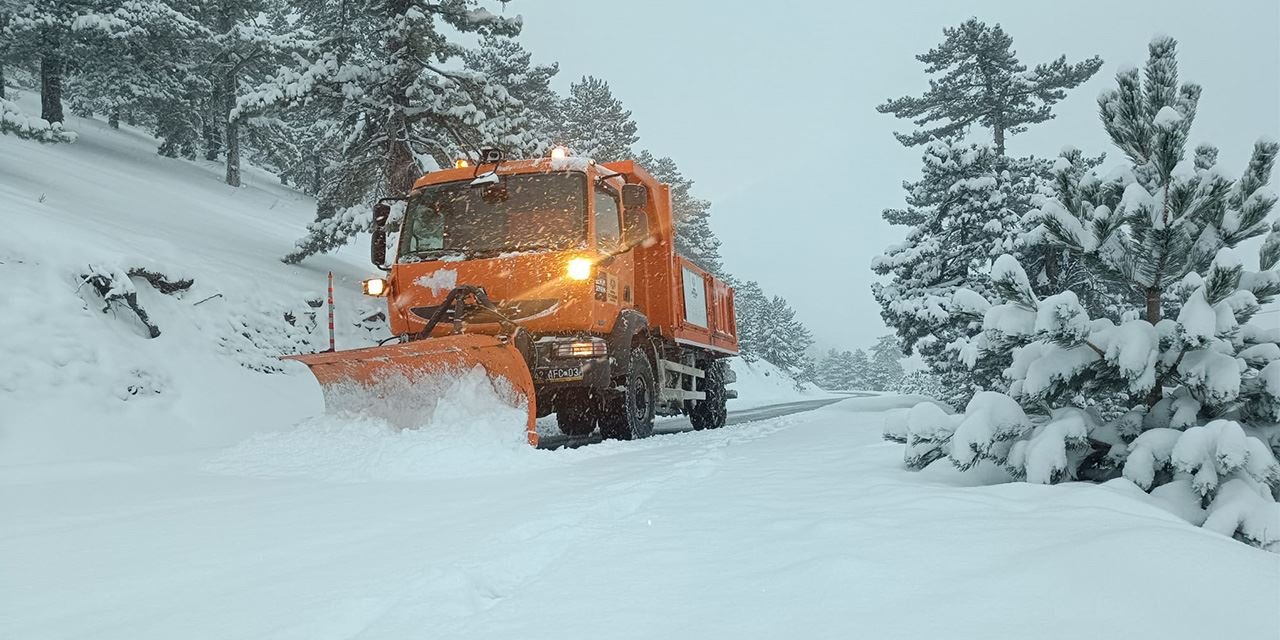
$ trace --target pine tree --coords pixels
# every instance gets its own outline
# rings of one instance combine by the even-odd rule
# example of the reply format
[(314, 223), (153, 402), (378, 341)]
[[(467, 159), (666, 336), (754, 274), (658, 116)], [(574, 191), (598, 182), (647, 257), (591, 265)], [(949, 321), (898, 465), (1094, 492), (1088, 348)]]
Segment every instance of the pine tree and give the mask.
[(620, 101), (614, 97), (607, 82), (598, 78), (586, 76), (579, 82), (571, 84), (569, 96), (565, 99), (561, 108), (563, 123), (559, 141), (567, 145), (575, 155), (593, 158), (602, 162), (630, 159), (634, 154), (632, 148), (638, 140), (637, 127), (631, 116), (631, 111), (624, 109)]
[(673, 160), (668, 157), (656, 158), (647, 151), (642, 151), (635, 160), (660, 181), (669, 185), (671, 189), (673, 215), (675, 227), (675, 240), (676, 250), (710, 272), (719, 275), (723, 270), (719, 250), (721, 243), (709, 226), (711, 202), (695, 197), (692, 193), (693, 182), (682, 174)]
[(822, 389), (831, 390), (842, 389), (843, 379), (843, 372), (840, 352), (834, 349), (830, 349), (816, 362), (815, 369), (814, 382)]
[(804, 371), (808, 358), (806, 352), (813, 342), (811, 333), (795, 316), (795, 312), (785, 300), (778, 296), (774, 296), (761, 307), (758, 317), (752, 319), (756, 325), (752, 330), (757, 334), (755, 342), (751, 346), (752, 351), (762, 359), (797, 376)]
[(1012, 40), (998, 24), (991, 26), (972, 17), (959, 26), (944, 29), (944, 42), (917, 57), (931, 76), (929, 90), (919, 97), (908, 96), (889, 100), (876, 108), (882, 113), (891, 113), (900, 118), (911, 118), (921, 129), (908, 133), (894, 133), (904, 145), (915, 146), (964, 134), (970, 126), (976, 125), (991, 130), (996, 155), (1005, 156), (1006, 137), (1025, 131), (1030, 126), (1053, 118), (1052, 107), (1066, 95), (1066, 91), (1085, 82), (1100, 69), (1102, 62), (1097, 56), (1075, 63), (1067, 63), (1065, 55), (1051, 62), (1039, 64), (1029, 71), (1012, 49)]
[(1054, 249), (1070, 253), (1086, 269), (1091, 282), (1108, 282), (1142, 293), (1125, 308), (1094, 317), (1074, 291), (1038, 296), (1018, 259), (1006, 254), (993, 265), (991, 288), (998, 303), (987, 310), (972, 359), (1011, 359), (1004, 390), (975, 395), (962, 416), (924, 415), (907, 419), (908, 460), (922, 462), (945, 455), (962, 470), (988, 461), (1029, 482), (1050, 483), (1076, 479), (1106, 480), (1122, 476), (1148, 491), (1158, 488), (1163, 499), (1201, 507), (1181, 512), (1195, 523), (1256, 545), (1280, 550), (1280, 425), (1280, 331), (1254, 318), (1261, 306), (1280, 294), (1274, 235), (1263, 242), (1259, 272), (1246, 270), (1234, 247), (1268, 232), (1277, 197), (1267, 187), (1280, 147), (1275, 141), (1258, 141), (1243, 175), (1233, 181), (1216, 168), (1217, 149), (1203, 144), (1188, 155), (1187, 142), (1202, 89), (1195, 84), (1178, 84), (1175, 40), (1162, 36), (1152, 41), (1144, 74), (1133, 68), (1117, 74), (1117, 88), (1099, 96), (1103, 127), (1130, 163), (1122, 172), (1079, 171), (1070, 152), (1057, 164), (1057, 191), (1032, 214), (1033, 231)]
[(866, 352), (862, 349), (856, 349), (849, 355), (848, 366), (849, 372), (846, 389), (861, 390), (869, 389), (871, 384), (871, 363)]
[(907, 208), (884, 210), (883, 217), (890, 223), (911, 228), (904, 243), (891, 247), (871, 263), (875, 273), (889, 276), (888, 282), (873, 284), (873, 294), (881, 306), (881, 315), (887, 325), (894, 329), (906, 354), (918, 351), (933, 371), (943, 379), (949, 390), (949, 400), (962, 405), (974, 392), (986, 388), (999, 377), (999, 368), (986, 367), (976, 372), (960, 365), (957, 355), (978, 332), (985, 302), (961, 292), (968, 290), (989, 293), (988, 272), (992, 257), (1016, 250), (1020, 220), (1005, 204), (1005, 193), (996, 167), (997, 157), (988, 146), (936, 141), (925, 147), (921, 180), (903, 185), (907, 192)]
[(302, 56), (303, 65), (281, 69), (273, 78), (242, 97), (232, 118), (309, 103), (322, 111), (321, 118), (332, 127), (322, 135), (341, 149), (317, 198), (317, 215), (306, 236), (284, 260), (291, 263), (345, 244), (351, 236), (369, 225), (368, 205), (377, 197), (404, 195), (428, 166), (443, 164), (463, 150), (465, 144), (458, 132), (463, 128), (481, 126), (487, 112), (497, 112), (514, 103), (508, 91), (498, 91), (476, 73), (449, 71), (446, 64), (466, 54), (455, 34), (514, 36), (519, 32), (519, 20), (501, 17), (481, 8), (476, 0), (373, 0), (359, 5), (310, 0), (298, 5), (300, 26), (317, 34), (316, 46)]
[(917, 395), (935, 399), (945, 396), (945, 390), (940, 379), (927, 370), (922, 369), (910, 372), (904, 375), (893, 390), (897, 393), (904, 395)]
[(752, 361), (760, 357), (760, 346), (763, 336), (764, 328), (762, 322), (765, 308), (770, 302), (756, 281), (737, 281), (730, 278), (729, 283), (734, 289), (734, 306), (740, 353), (745, 360)]
[(870, 389), (878, 391), (888, 391), (896, 388), (905, 373), (900, 361), (903, 356), (896, 337), (892, 335), (887, 335), (879, 338), (871, 348), (870, 360), (867, 379), (867, 385)]
[(561, 106), (560, 98), (550, 86), (551, 79), (558, 73), (558, 63), (545, 66), (532, 64), (530, 53), (512, 38), (487, 36), (481, 40), (480, 47), (465, 54), (467, 68), (476, 72), (495, 87), (507, 91), (515, 100), (503, 114), (510, 122), (496, 122), (492, 115), (483, 122), (492, 125), (493, 132), (472, 130), (467, 133), (482, 144), (497, 145), (514, 158), (530, 158), (545, 155), (556, 135)]
[(821, 388), (829, 390), (852, 390), (866, 388), (870, 367), (866, 353), (860, 349), (853, 351), (839, 351), (831, 349), (817, 362), (815, 381)]
[(172, 0), (109, 3), (114, 7), (104, 19), (94, 22), (95, 28), (84, 28), (85, 20), (78, 21), (70, 56), (75, 63), (69, 67), (65, 83), (67, 101), (74, 113), (84, 116), (105, 115), (110, 126), (117, 127), (122, 119), (151, 128), (161, 142), (158, 152), (165, 156), (194, 158), (199, 142), (201, 97), (209, 92), (210, 81), (200, 65), (207, 53), (202, 46), (212, 35), (199, 19), (200, 6)]
[(208, 86), (201, 96), (204, 107), (201, 127), (206, 159), (213, 160), (222, 154), (225, 159), (225, 183), (231, 186), (241, 186), (242, 143), (246, 135), (260, 147), (271, 147), (281, 137), (277, 121), (247, 117), (236, 110), (243, 86), (268, 80), (271, 74), (293, 54), (305, 51), (313, 46), (304, 33), (283, 18), (288, 12), (287, 5), (276, 0), (219, 0), (205, 7), (201, 15), (208, 35), (201, 44), (201, 59), (193, 67), (201, 77), (208, 78)]

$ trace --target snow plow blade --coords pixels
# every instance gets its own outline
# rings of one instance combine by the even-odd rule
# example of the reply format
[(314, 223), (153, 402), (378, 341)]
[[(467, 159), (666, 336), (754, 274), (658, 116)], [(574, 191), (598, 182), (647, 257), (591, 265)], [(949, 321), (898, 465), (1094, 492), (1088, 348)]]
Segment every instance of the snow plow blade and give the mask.
[(385, 417), (407, 397), (416, 397), (426, 401), (414, 408), (418, 412), (433, 409), (436, 402), (452, 383), (477, 367), (483, 369), (501, 400), (511, 406), (527, 411), (526, 438), (529, 444), (536, 447), (538, 443), (536, 427), (536, 395), (531, 374), (520, 352), (511, 344), (494, 336), (481, 334), (457, 334), (377, 347), (282, 357), (306, 364), (322, 387), (327, 411), (355, 410)]

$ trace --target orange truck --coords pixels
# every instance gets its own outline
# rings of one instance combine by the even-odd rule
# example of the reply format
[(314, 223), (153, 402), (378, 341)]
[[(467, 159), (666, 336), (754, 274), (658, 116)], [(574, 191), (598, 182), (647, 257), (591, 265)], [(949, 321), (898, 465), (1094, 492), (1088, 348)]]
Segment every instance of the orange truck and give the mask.
[(727, 284), (675, 250), (670, 189), (633, 161), (598, 163), (555, 148), (547, 159), (507, 160), (496, 150), (482, 150), (479, 162), (458, 161), (457, 167), (425, 173), (405, 198), (383, 200), (375, 206), (371, 261), (388, 275), (365, 281), (364, 293), (386, 298), (392, 345), (289, 357), (307, 364), (325, 390), (326, 404), (355, 390), (390, 402), (402, 382), (414, 389), (441, 389), (441, 383), (480, 367), (507, 401), (528, 411), (527, 440), (537, 447), (536, 418), (555, 413), (559, 431), (570, 437), (589, 436), (597, 427), (604, 438), (635, 439), (651, 435), (655, 415), (686, 414), (696, 429), (723, 427), (733, 374), (724, 360), (738, 353), (733, 291)]

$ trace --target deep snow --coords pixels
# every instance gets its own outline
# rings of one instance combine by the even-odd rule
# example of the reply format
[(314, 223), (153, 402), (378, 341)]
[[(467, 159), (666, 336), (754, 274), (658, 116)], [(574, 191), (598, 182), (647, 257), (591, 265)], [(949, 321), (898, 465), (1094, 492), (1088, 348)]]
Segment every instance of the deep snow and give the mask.
[[(322, 297), (326, 271), (337, 275), (340, 345), (355, 346), (374, 338), (358, 321), (377, 305), (357, 296), (359, 279), (370, 275), (362, 243), (294, 267), (278, 263), (311, 216), (312, 201), (249, 169), (242, 190), (220, 184), (220, 167), (157, 157), (146, 135), (72, 117), (78, 143), (51, 147), (0, 135), (0, 569), (0, 638), (794, 637), (1156, 637), (1280, 637), (1274, 597), (1280, 592), (1280, 558), (1194, 527), (1167, 513), (1127, 480), (1100, 486), (979, 485), (994, 479), (935, 466), (915, 475), (902, 469), (900, 447), (879, 441), (885, 412), (916, 400), (887, 397), (848, 400), (822, 410), (708, 432), (690, 432), (554, 452), (527, 449), (482, 380), (464, 377), (424, 430), (397, 430), (378, 420), (321, 415), (321, 394), (298, 364), (271, 375), (273, 350), (317, 348), (321, 335), (307, 326), (308, 300)], [(189, 292), (166, 296), (136, 278), (132, 285), (162, 335), (150, 341), (126, 312), (99, 313), (102, 302), (77, 279), (92, 266), (118, 270), (141, 266), (196, 280)], [(739, 368), (739, 408), (809, 397), (763, 366)]]

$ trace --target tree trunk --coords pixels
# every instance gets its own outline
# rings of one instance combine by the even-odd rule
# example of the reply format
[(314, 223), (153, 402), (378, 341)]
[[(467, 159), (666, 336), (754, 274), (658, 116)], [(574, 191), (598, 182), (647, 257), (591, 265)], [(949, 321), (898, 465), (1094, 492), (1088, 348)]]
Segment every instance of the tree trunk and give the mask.
[(238, 79), (233, 69), (226, 79), (223, 94), (223, 113), (225, 124), (226, 162), (226, 183), (231, 186), (237, 187), (241, 186), (241, 174), (239, 128), (238, 117), (232, 117), (232, 112), (235, 104), (238, 91)]
[(4, 66), (2, 61), (0, 61), (0, 99), (6, 99), (5, 87), (5, 83)]
[(41, 55), (41, 117), (51, 123), (64, 121), (62, 102), (62, 58), (57, 52), (49, 51)]
[[(410, 144), (410, 125), (405, 112), (410, 104), (406, 93), (414, 78), (402, 74), (391, 79), (391, 92), (392, 110), (387, 119), (386, 132), (388, 148), (386, 157), (385, 174), (388, 192), (392, 196), (402, 196), (408, 193), (417, 177), (415, 161)], [(398, 37), (389, 38), (386, 49), (390, 59), (402, 49), (402, 42)], [(391, 14), (397, 15), (403, 11)]]
[(1146, 321), (1153, 325), (1157, 324), (1161, 319), (1162, 311), (1161, 303), (1162, 293), (1161, 289), (1156, 287), (1151, 287), (1146, 290)]
[(1001, 157), (1005, 157), (1005, 133), (1003, 125), (997, 123), (993, 129), (995, 148), (997, 156)]
[(118, 109), (113, 109), (110, 113), (108, 117), (108, 124), (110, 128), (115, 129), (119, 129), (120, 119), (120, 113)]
[[(215, 86), (215, 94), (212, 99), (218, 116), (216, 122), (220, 126), (225, 149), (225, 183), (236, 188), (241, 186), (241, 177), (239, 127), (238, 118), (233, 118), (232, 113), (236, 104), (238, 92), (238, 75), (240, 71), (241, 59), (237, 53), (230, 52), (229, 61), (220, 68), (222, 81)], [(221, 33), (232, 33), (236, 22), (236, 15), (230, 3), (222, 3), (221, 10), (218, 16), (218, 27)], [(219, 132), (215, 131), (211, 134), (216, 138)]]

